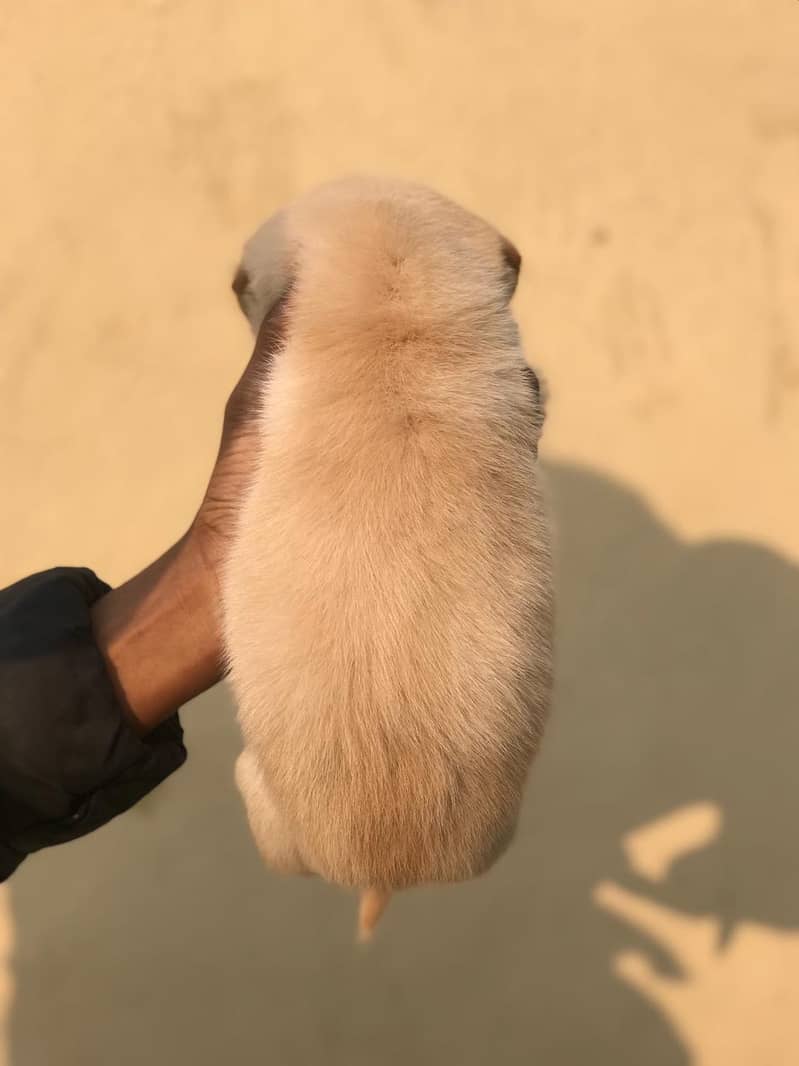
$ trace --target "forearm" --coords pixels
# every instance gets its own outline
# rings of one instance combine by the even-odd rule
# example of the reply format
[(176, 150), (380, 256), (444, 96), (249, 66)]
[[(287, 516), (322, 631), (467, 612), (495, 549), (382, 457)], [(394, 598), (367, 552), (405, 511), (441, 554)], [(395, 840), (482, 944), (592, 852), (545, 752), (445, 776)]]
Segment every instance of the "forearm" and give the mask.
[(222, 677), (221, 646), (218, 623), (218, 588), (200, 540), (189, 532), (151, 565), (97, 601), (92, 608), (92, 622), (96, 643), (104, 658), (119, 701), (142, 733), (148, 732), (192, 698), (214, 685)]
[[(172, 600), (170, 589), (185, 564), (178, 545), (167, 556), (116, 593), (87, 568), (58, 567), (29, 576), (0, 591), (0, 882), (9, 876), (29, 853), (83, 836), (130, 808), (184, 763), (186, 756), (178, 714), (169, 714), (178, 695), (208, 682), (196, 666), (203, 656), (191, 656), (193, 667), (182, 648), (169, 648), (182, 662), (183, 683), (165, 686), (156, 673), (155, 684), (143, 685), (137, 669), (138, 643), (148, 648), (167, 624)], [(122, 710), (128, 696), (143, 720)], [(100, 651), (93, 627), (95, 610), (103, 647)], [(136, 637), (139, 625), (146, 639)]]

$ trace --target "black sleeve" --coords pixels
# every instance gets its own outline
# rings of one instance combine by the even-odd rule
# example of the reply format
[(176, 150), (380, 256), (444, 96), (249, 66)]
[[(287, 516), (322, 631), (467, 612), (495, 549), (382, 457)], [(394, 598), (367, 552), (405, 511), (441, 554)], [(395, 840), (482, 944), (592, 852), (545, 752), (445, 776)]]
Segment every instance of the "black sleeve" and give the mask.
[(84, 836), (132, 806), (182, 764), (187, 756), (177, 713), (145, 737), (138, 737), (117, 701), (101, 655), (94, 642), (90, 619), (90, 606), (110, 589), (87, 568), (58, 568), (30, 576), (0, 592), (0, 881), (7, 879), (29, 852)]

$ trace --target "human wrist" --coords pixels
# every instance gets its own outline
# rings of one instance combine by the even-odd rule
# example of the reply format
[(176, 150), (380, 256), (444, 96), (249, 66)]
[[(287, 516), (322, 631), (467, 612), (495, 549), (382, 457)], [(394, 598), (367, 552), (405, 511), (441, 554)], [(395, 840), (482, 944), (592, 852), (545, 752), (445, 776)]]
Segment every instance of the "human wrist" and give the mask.
[(155, 562), (96, 602), (92, 609), (92, 621), (96, 644), (103, 656), (119, 702), (141, 732), (147, 732), (189, 700), (217, 682), (222, 675), (222, 649), (218, 613), (218, 586), (212, 561), (219, 549), (193, 528)]

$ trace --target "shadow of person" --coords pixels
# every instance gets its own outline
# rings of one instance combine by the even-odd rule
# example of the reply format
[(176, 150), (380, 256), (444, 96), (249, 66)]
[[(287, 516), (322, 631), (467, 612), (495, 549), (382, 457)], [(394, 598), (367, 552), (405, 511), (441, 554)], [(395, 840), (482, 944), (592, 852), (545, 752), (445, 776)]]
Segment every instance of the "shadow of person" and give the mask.
[[(769, 550), (744, 542), (685, 543), (666, 528), (634, 493), (592, 472), (556, 465), (549, 476), (559, 534), (557, 701), (545, 747), (534, 770), (519, 835), (508, 854), (487, 877), (468, 885), (411, 892), (394, 901), (372, 949), (354, 948), (354, 899), (311, 880), (282, 880), (263, 870), (250, 840), (231, 776), (239, 741), (228, 696), (220, 687), (186, 710), (190, 763), (151, 799), (93, 837), (30, 859), (13, 880), (16, 994), (11, 1031), (11, 1065), (218, 1066), (219, 1061), (300, 1066), (443, 1064), (463, 1066), (672, 1066), (695, 1061), (700, 1046), (661, 1001), (618, 979), (610, 967), (622, 948), (644, 950), (655, 975), (686, 981), (685, 958), (630, 902), (648, 897), (683, 915), (713, 915), (730, 938), (742, 923), (762, 923), (778, 946), (799, 924), (799, 847), (796, 840), (799, 661), (799, 570)], [(693, 802), (717, 808), (724, 823), (709, 845), (677, 861), (657, 886), (633, 871), (621, 844), (629, 832)], [(763, 995), (772, 973), (754, 966), (727, 993), (726, 1023), (734, 1037), (738, 997)], [(799, 988), (799, 956), (791, 978)], [(799, 1043), (785, 1061), (799, 1060)]]

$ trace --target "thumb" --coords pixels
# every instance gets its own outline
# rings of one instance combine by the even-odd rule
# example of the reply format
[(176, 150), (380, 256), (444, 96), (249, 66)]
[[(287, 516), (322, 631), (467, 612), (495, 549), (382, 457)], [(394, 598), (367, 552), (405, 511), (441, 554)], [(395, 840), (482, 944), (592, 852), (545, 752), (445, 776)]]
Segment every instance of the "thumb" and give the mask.
[(287, 325), (290, 290), (287, 290), (265, 317), (258, 332), (252, 354), (229, 398), (225, 412), (226, 429), (230, 432), (239, 429), (257, 413), (257, 406), (270, 372), (273, 360), (284, 341)]

